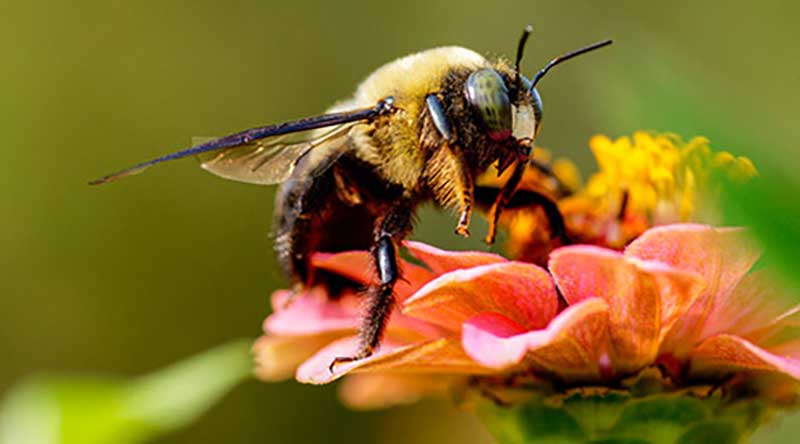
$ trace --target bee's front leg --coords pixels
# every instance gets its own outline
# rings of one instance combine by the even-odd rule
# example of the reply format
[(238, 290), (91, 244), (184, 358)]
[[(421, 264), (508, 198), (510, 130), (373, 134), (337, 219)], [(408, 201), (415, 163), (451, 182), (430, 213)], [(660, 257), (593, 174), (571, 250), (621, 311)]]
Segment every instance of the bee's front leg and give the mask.
[(429, 187), (432, 191), (438, 204), (444, 207), (457, 208), (459, 212), (459, 219), (454, 233), (469, 238), (469, 228), (474, 197), (474, 180), (469, 170), (464, 163), (465, 159), (460, 151), (445, 144), (432, 156), (426, 167), (425, 176)]
[(373, 285), (369, 288), (367, 296), (368, 300), (360, 332), (360, 347), (354, 356), (337, 357), (332, 361), (329, 367), (331, 371), (338, 364), (359, 360), (371, 356), (380, 343), (395, 302), (393, 290), (400, 275), (397, 259), (397, 246), (410, 230), (413, 216), (413, 207), (410, 202), (404, 200), (393, 208), (385, 215), (377, 218), (374, 233), (374, 243), (371, 253), (373, 264), (378, 273), (379, 283)]
[(460, 193), (458, 199), (460, 211), (459, 220), (455, 232), (457, 234), (464, 237), (470, 237), (469, 229), (472, 211), (472, 185), (468, 188), (463, 188)]
[(472, 212), (472, 208), (474, 197), (474, 181), (470, 172), (464, 164), (464, 160), (463, 156), (454, 156), (457, 167), (454, 170), (454, 189), (460, 214), (455, 233), (464, 237), (470, 237), (469, 228)]

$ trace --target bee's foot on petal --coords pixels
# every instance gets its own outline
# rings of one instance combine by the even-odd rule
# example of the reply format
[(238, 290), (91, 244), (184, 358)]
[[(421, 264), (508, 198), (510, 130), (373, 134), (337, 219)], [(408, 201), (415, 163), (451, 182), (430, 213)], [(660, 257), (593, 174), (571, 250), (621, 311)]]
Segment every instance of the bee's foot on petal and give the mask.
[(334, 373), (334, 370), (337, 365), (352, 362), (358, 361), (366, 358), (372, 355), (373, 351), (372, 349), (366, 349), (353, 356), (339, 357), (335, 357), (330, 364), (328, 368), (329, 368), (330, 373)]

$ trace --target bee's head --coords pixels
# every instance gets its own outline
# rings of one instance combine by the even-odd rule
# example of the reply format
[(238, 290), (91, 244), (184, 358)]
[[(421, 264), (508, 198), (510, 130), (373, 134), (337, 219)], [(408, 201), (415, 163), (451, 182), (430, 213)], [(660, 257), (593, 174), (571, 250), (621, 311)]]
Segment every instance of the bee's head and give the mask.
[(531, 87), (531, 81), (521, 75), (516, 79), (506, 82), (499, 72), (492, 68), (482, 68), (472, 73), (466, 81), (466, 91), (467, 99), (479, 117), (489, 138), (496, 142), (506, 142), (512, 140), (529, 140), (531, 143), (538, 133), (541, 124), (542, 108), (541, 99), (536, 89)]
[(520, 147), (522, 155), (529, 152), (540, 129), (542, 116), (542, 103), (540, 95), (535, 87), (539, 80), (555, 65), (578, 55), (611, 44), (610, 40), (597, 43), (558, 57), (554, 59), (534, 76), (533, 81), (529, 80), (520, 73), (520, 65), (526, 41), (532, 30), (531, 26), (526, 26), (518, 44), (515, 67), (513, 77), (501, 75), (495, 68), (482, 68), (472, 73), (468, 78), (465, 86), (467, 99), (479, 117), (489, 138), (497, 143), (511, 143)]

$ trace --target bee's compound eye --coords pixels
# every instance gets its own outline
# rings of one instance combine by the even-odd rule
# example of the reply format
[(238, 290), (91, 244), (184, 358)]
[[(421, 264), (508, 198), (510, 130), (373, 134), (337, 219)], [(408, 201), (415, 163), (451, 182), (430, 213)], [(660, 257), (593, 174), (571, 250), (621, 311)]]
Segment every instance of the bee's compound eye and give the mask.
[(499, 141), (508, 139), (512, 133), (512, 109), (507, 87), (502, 77), (493, 69), (485, 68), (472, 73), (466, 81), (466, 92), (468, 100), (481, 117), (487, 129), (489, 137), (494, 140)]

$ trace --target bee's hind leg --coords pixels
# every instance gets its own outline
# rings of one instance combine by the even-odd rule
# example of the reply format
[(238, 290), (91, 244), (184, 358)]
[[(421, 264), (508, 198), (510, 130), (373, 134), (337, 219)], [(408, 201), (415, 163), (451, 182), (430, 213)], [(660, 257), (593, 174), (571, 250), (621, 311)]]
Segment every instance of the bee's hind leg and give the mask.
[(360, 343), (359, 350), (353, 356), (336, 357), (329, 366), (330, 371), (338, 364), (355, 361), (371, 356), (379, 345), (393, 308), (395, 300), (393, 289), (400, 276), (397, 258), (397, 244), (406, 236), (410, 229), (413, 216), (413, 211), (410, 203), (404, 201), (393, 208), (384, 216), (377, 219), (374, 234), (374, 243), (371, 253), (373, 265), (378, 274), (379, 283), (371, 285), (368, 291), (366, 308), (360, 331)]

